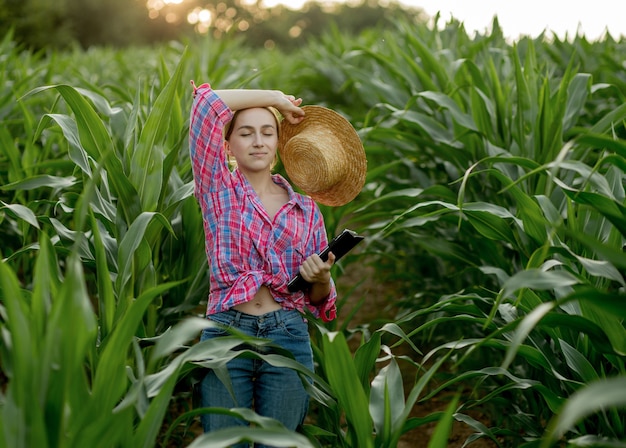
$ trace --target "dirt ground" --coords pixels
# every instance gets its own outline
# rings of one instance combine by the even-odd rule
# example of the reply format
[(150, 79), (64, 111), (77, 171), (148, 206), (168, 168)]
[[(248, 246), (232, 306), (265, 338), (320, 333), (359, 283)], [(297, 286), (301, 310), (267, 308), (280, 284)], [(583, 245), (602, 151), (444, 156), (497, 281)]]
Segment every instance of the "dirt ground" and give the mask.
[[(401, 439), (398, 448), (426, 448), (435, 429), (437, 423), (430, 423), (419, 427), (405, 434)], [(475, 431), (463, 423), (455, 421), (452, 428), (451, 434), (448, 440), (448, 448), (462, 448), (465, 442)], [(418, 404), (415, 408), (413, 416), (422, 416), (430, 414), (437, 411), (445, 411), (448, 403), (437, 400), (432, 400), (424, 404)], [(495, 448), (498, 446), (494, 442), (488, 439), (479, 439), (466, 446), (473, 448)], [(474, 413), (472, 417), (482, 422), (488, 426), (487, 416), (479, 413)]]

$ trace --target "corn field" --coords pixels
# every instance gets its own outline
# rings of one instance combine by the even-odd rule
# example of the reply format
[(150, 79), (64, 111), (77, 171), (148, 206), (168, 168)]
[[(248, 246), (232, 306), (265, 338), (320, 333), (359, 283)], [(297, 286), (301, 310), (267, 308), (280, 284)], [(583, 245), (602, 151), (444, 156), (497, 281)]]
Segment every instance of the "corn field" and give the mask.
[[(440, 29), (400, 22), (395, 30), (370, 30), (352, 38), (333, 31), (291, 54), (247, 49), (237, 41), (201, 39), (149, 48), (75, 50), (34, 54), (23, 51), (8, 33), (0, 44), (0, 447), (225, 447), (244, 440), (289, 447), (393, 448), (426, 424), (436, 425), (431, 435), (413, 446), (448, 448), (452, 425), (464, 425), (470, 434), (459, 447), (487, 442), (496, 447), (626, 447), (626, 209), (624, 184), (626, 159), (626, 42), (608, 36), (596, 42), (577, 36), (567, 41), (552, 36), (508, 42), (496, 23), (489, 34), (471, 36), (454, 20)], [(340, 321), (326, 324), (310, 319), (317, 371), (308, 372), (285, 353), (268, 355), (241, 349), (240, 335), (198, 343), (199, 332), (210, 323), (202, 318), (209, 284), (201, 214), (194, 197), (187, 138), (192, 79), (221, 88), (276, 88), (343, 113), (360, 132), (369, 162), (366, 186), (355, 201), (340, 208), (321, 207), (330, 237), (347, 226), (366, 236), (365, 242), (332, 269), (339, 289)], [(256, 356), (311, 376), (311, 415), (297, 434), (246, 409), (202, 409), (192, 406), (192, 390), (204, 368), (218, 368), (235, 356)], [(228, 412), (252, 422), (248, 428), (205, 434), (193, 430), (201, 412)], [(447, 403), (443, 410), (417, 415), (432, 399)], [(268, 341), (252, 339), (246, 343), (264, 347)]]

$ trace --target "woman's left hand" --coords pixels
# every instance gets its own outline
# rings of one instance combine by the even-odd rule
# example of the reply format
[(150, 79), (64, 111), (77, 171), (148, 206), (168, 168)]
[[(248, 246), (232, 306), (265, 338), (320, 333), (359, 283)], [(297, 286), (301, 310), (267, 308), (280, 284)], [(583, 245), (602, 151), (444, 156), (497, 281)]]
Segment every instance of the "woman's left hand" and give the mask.
[(275, 106), (281, 113), (285, 118), (288, 121), (292, 124), (298, 124), (303, 120), (304, 116), (304, 111), (299, 107), (302, 102), (302, 98), (297, 98), (292, 95), (282, 94)]
[(308, 257), (299, 268), (300, 273), (305, 280), (310, 283), (329, 284), (331, 277), (330, 271), (335, 261), (335, 255), (331, 252), (329, 252), (327, 261), (325, 262), (320, 258), (318, 254), (314, 254)]

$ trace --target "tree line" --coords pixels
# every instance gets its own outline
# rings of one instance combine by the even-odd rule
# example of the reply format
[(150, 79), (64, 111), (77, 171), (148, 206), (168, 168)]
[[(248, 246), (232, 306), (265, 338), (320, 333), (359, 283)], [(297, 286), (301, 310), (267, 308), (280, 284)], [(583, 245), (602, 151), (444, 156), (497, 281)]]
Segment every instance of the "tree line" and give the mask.
[(404, 6), (394, 0), (382, 6), (377, 0), (363, 0), (359, 3), (327, 5), (311, 0), (298, 10), (293, 10), (281, 5), (265, 8), (259, 0), (253, 4), (239, 0), (220, 0), (209, 4), (199, 0), (186, 0), (178, 4), (157, 3), (150, 9), (151, 2), (143, 0), (0, 0), (0, 29), (12, 31), (14, 40), (30, 50), (80, 48), (84, 49), (94, 46), (122, 47), (151, 44), (198, 35), (197, 25), (189, 22), (188, 16), (191, 12), (201, 10), (210, 11), (212, 24), (203, 32), (217, 39), (227, 36), (240, 38), (249, 46), (277, 47), (286, 51), (294, 49), (334, 25), (344, 34), (356, 34), (365, 29), (391, 26), (400, 19), (427, 20), (422, 10)]

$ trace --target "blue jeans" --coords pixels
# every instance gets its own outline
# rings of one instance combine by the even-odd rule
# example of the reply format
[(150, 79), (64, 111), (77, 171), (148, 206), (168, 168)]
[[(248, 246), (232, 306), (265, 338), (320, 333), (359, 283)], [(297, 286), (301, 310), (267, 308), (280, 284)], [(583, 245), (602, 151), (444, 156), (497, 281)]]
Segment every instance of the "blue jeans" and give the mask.
[[(235, 402), (227, 389), (213, 371), (209, 370), (201, 384), (201, 406), (206, 407), (215, 407), (228, 408), (239, 407), (252, 408), (260, 415), (276, 419), (289, 429), (295, 431), (303, 422), (308, 409), (309, 397), (297, 372), (287, 368), (275, 367), (260, 359), (249, 359), (238, 357), (228, 362), (227, 366), (235, 396)], [(211, 320), (219, 324), (221, 328), (209, 328), (202, 331), (201, 340), (228, 335), (228, 329), (233, 328), (248, 335), (271, 340), (275, 344), (291, 352), (297, 361), (313, 371), (313, 358), (307, 323), (297, 310), (281, 310), (259, 316), (251, 315), (231, 310), (208, 316)], [(215, 414), (203, 414), (201, 419), (205, 432), (240, 425), (247, 425), (246, 421), (230, 416)], [(235, 447), (247, 447), (246, 443)], [(257, 443), (256, 447), (266, 447)]]

